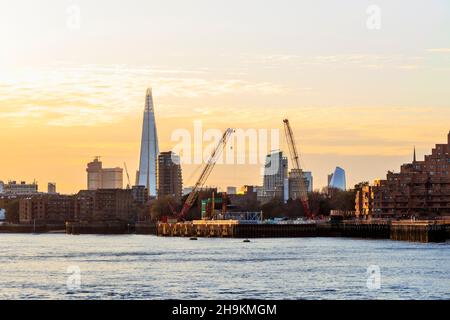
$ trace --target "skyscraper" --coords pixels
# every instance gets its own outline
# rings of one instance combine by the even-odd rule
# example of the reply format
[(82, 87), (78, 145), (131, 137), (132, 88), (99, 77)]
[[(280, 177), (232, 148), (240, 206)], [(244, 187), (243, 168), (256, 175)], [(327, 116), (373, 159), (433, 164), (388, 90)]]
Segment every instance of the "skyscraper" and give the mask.
[(150, 196), (155, 197), (157, 196), (157, 174), (156, 170), (157, 164), (157, 159), (159, 152), (158, 140), (154, 112), (154, 108), (151, 88), (148, 88), (146, 93), (142, 132), (140, 158), (140, 162), (139, 169), (137, 173), (137, 178), (136, 185), (145, 186), (148, 191)]
[[(298, 178), (300, 174), (297, 170), (299, 169), (292, 169), (289, 173), (289, 198), (294, 199), (298, 199), (300, 196), (301, 190), (300, 181)], [(307, 190), (307, 192), (312, 192), (313, 190), (313, 177), (311, 172), (309, 171), (301, 171), (303, 175), (303, 177), (305, 184), (304, 184)]]
[(288, 161), (281, 151), (273, 151), (267, 155), (266, 160), (264, 172), (263, 187), (263, 195), (262, 199), (260, 199), (262, 203), (268, 202), (273, 198), (278, 198), (283, 200), (287, 200), (288, 194)]
[(337, 166), (333, 174), (332, 175), (331, 180), (329, 184), (329, 188), (339, 189), (345, 191), (346, 189), (346, 177), (345, 170)]
[(166, 196), (172, 196), (177, 202), (181, 201), (182, 195), (182, 173), (180, 163), (180, 157), (176, 155), (170, 151), (168, 152), (161, 152), (158, 157), (158, 197), (160, 198)]

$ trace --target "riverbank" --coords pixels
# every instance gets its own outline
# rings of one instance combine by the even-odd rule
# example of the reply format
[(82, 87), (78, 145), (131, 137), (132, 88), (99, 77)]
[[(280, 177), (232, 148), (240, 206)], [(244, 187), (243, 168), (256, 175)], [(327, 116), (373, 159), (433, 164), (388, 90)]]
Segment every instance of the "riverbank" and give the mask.
[(165, 237), (197, 237), (220, 238), (288, 238), (325, 237), (348, 238), (379, 239), (388, 239), (401, 241), (422, 242), (445, 242), (450, 239), (450, 221), (396, 221), (392, 222), (384, 221), (369, 222), (359, 221), (327, 222), (297, 223), (284, 223), (272, 224), (268, 223), (248, 224), (230, 220), (221, 221), (197, 221), (174, 223), (146, 223), (128, 224), (115, 221), (107, 222), (68, 222), (64, 225), (22, 225), (6, 224), (0, 225), (0, 233), (64, 233), (74, 235), (90, 234), (111, 235), (131, 234), (154, 235)]

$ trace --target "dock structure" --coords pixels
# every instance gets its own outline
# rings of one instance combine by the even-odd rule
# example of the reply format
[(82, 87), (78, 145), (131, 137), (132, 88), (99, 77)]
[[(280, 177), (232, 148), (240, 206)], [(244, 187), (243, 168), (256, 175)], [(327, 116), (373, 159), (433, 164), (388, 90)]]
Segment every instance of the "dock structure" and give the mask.
[(248, 223), (235, 220), (195, 220), (197, 221), (169, 223), (161, 222), (157, 224), (156, 231), (156, 235), (164, 237), (208, 237), (231, 238), (276, 238), (299, 237), (339, 237), (369, 239), (387, 239), (404, 241), (423, 242), (444, 242), (450, 238), (450, 222), (440, 222), (428, 221), (422, 222), (404, 221), (400, 222), (378, 221), (371, 222), (359, 221), (344, 221), (339, 223), (321, 222), (297, 223)]
[(415, 221), (411, 222), (395, 221), (397, 222), (392, 222), (391, 226), (390, 239), (394, 240), (398, 240), (420, 242), (444, 242), (448, 239), (450, 239), (448, 231), (450, 226), (450, 221)]

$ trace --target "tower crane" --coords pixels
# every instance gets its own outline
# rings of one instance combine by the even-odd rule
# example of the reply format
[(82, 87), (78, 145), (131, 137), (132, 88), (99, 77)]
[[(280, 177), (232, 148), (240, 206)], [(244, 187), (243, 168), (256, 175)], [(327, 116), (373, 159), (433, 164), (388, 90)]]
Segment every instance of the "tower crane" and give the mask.
[(128, 184), (127, 185), (127, 189), (130, 189), (131, 187), (130, 178), (126, 162), (124, 162), (124, 166), (127, 177)]
[(291, 161), (294, 169), (295, 170), (291, 171), (295, 179), (298, 179), (299, 187), (300, 191), (299, 198), (301, 202), (305, 212), (305, 214), (308, 218), (312, 218), (313, 216), (309, 208), (308, 199), (308, 195), (304, 177), (303, 172), (300, 165), (300, 161), (296, 146), (294, 137), (293, 132), (288, 119), (283, 120), (287, 143), (289, 148), (289, 152), (291, 157)]
[(195, 184), (192, 191), (187, 198), (180, 212), (176, 217), (179, 221), (184, 219), (195, 202), (199, 193), (206, 182), (216, 163), (220, 154), (221, 154), (234, 130), (229, 127), (224, 133), (218, 144), (211, 154), (201, 173), (199, 178)]

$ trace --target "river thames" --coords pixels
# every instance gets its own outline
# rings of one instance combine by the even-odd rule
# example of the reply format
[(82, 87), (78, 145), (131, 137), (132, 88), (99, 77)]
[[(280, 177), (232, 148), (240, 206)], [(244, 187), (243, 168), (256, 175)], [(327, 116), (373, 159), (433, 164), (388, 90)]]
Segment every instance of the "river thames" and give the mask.
[[(185, 238), (162, 238), (140, 235), (110, 236), (47, 234), (0, 234), (0, 299), (450, 299), (450, 243), (434, 244), (411, 243), (386, 240), (362, 240), (335, 238), (254, 239), (248, 244), (239, 239), (223, 239), (201, 238), (196, 242)], [(377, 270), (378, 285), (374, 286), (367, 269)]]

